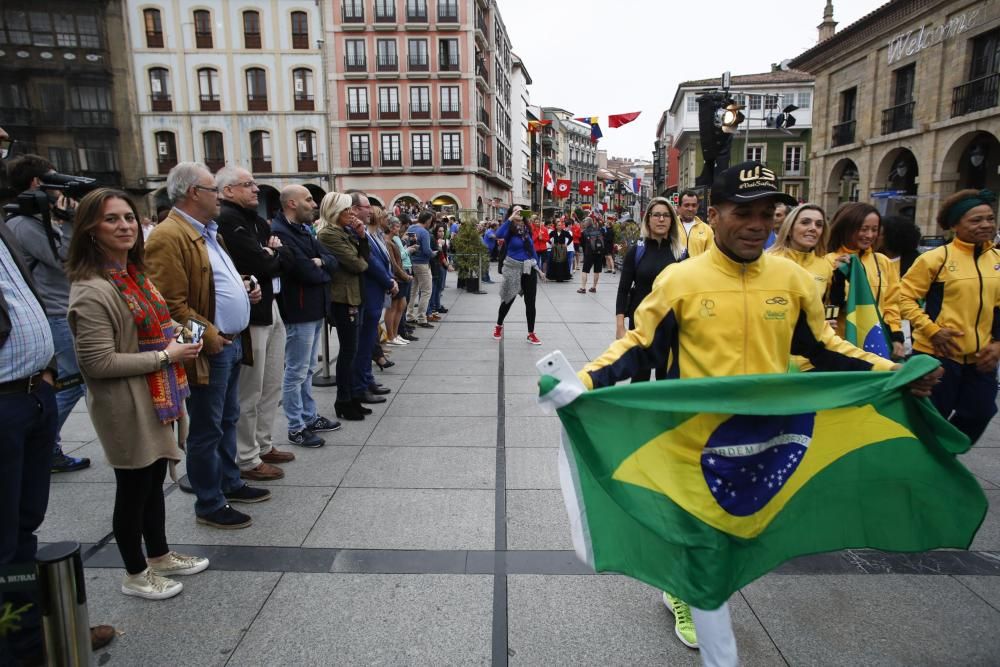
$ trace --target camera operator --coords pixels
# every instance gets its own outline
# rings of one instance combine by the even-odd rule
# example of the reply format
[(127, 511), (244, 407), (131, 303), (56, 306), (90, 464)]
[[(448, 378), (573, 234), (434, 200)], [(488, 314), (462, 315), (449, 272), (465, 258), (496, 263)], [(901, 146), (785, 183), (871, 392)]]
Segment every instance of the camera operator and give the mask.
[(64, 266), (72, 235), (75, 204), (59, 187), (49, 188), (45, 185), (68, 180), (56, 174), (52, 164), (40, 156), (27, 154), (10, 161), (6, 167), (11, 188), (22, 193), (18, 198), (19, 210), (5, 221), (21, 249), (23, 257), (30, 270), (42, 302), (54, 342), (58, 377), (56, 400), (58, 416), (56, 436), (51, 467), (52, 472), (68, 472), (88, 468), (90, 459), (67, 456), (61, 450), (58, 433), (85, 389), (80, 374), (66, 317), (69, 297), (69, 285)]

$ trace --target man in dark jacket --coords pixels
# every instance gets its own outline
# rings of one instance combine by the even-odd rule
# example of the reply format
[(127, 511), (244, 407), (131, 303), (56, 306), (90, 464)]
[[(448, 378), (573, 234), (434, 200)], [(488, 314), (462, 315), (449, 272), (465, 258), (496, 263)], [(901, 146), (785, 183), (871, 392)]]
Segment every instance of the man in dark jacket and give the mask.
[(266, 481), (284, 478), (284, 470), (273, 464), (294, 461), (294, 454), (277, 450), (272, 444), (272, 426), (280, 398), (284, 366), (285, 330), (274, 295), (280, 291), (282, 273), (291, 265), (292, 256), (277, 237), (272, 235), (268, 222), (257, 214), (259, 188), (247, 170), (228, 165), (217, 172), (215, 179), (222, 200), (220, 213), (216, 220), (233, 261), (241, 275), (259, 284), (262, 295), (261, 301), (251, 305), (249, 325), (254, 364), (242, 370), (239, 383), (239, 401), (243, 411), (237, 427), (237, 461), (244, 479)]
[(282, 279), (282, 288), (277, 299), (286, 330), (285, 367), (282, 389), (282, 403), (288, 422), (288, 439), (293, 444), (314, 448), (323, 446), (325, 442), (316, 432), (338, 430), (341, 424), (319, 415), (311, 393), (312, 379), (318, 356), (321, 336), (325, 335), (325, 316), (329, 300), (328, 287), (338, 261), (315, 239), (311, 227), (318, 205), (306, 188), (300, 185), (288, 185), (280, 192), (281, 209), (272, 222), (271, 230), (291, 255), (292, 260)]

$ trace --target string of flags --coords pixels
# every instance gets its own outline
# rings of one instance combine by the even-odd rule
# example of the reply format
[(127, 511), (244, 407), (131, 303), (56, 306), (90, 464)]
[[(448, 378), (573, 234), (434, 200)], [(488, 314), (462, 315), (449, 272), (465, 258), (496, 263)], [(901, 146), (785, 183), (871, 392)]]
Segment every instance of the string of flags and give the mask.
[[(576, 117), (575, 120), (589, 125), (591, 130), (591, 143), (597, 143), (599, 139), (603, 137), (603, 133), (600, 126), (600, 116), (586, 116), (584, 117)], [(611, 128), (618, 128), (637, 119), (640, 115), (642, 111), (619, 114), (613, 114), (608, 116), (608, 126)], [(538, 132), (544, 127), (552, 124), (552, 120), (528, 120), (528, 131), (532, 133)]]

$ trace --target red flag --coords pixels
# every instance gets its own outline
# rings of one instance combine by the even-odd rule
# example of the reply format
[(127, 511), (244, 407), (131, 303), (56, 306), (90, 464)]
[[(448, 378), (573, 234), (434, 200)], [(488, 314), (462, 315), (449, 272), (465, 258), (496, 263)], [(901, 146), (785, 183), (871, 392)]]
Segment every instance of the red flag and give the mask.
[(558, 179), (556, 182), (554, 196), (558, 198), (563, 198), (568, 197), (571, 191), (571, 179)]
[(548, 163), (545, 163), (544, 167), (543, 176), (543, 188), (548, 191), (552, 192), (555, 185), (554, 179)]
[(616, 128), (624, 125), (637, 119), (642, 112), (632, 112), (630, 113), (619, 114), (613, 115), (609, 115), (609, 128)]
[(528, 131), (532, 133), (539, 131), (543, 127), (551, 124), (553, 122), (550, 120), (528, 120)]
[(579, 184), (579, 194), (582, 196), (586, 196), (588, 197), (594, 195), (594, 181), (581, 181)]

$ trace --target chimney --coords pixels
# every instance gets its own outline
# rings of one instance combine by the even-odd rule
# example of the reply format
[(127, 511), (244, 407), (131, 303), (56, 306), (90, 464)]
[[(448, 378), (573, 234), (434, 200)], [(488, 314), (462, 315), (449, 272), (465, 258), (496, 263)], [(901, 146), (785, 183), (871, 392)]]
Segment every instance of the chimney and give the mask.
[(822, 42), (834, 36), (837, 23), (833, 18), (833, 7), (832, 0), (828, 0), (825, 7), (823, 17), (823, 21), (818, 27), (818, 42)]

